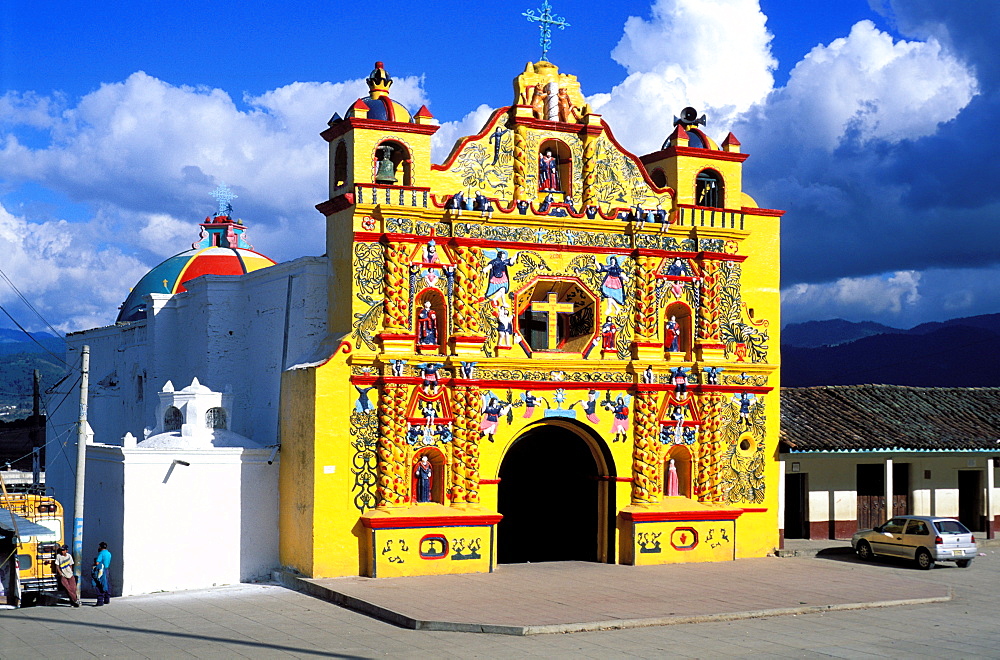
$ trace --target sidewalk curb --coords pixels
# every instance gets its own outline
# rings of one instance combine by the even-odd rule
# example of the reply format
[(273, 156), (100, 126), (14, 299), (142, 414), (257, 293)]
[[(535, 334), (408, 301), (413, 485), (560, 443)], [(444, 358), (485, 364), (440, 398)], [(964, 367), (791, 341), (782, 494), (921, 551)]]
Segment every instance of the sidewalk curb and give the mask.
[(316, 583), (310, 579), (285, 571), (275, 571), (274, 579), (283, 586), (401, 627), (415, 630), (499, 634), (518, 636), (628, 629), (669, 625), (690, 624), (841, 611), (919, 605), (946, 602), (953, 599), (953, 590), (949, 587), (947, 596), (907, 599), (768, 609), (688, 616), (672, 616), (629, 619), (622, 619), (562, 624), (514, 626), (510, 625), (465, 623), (445, 621), (415, 619), (356, 597), (345, 594)]

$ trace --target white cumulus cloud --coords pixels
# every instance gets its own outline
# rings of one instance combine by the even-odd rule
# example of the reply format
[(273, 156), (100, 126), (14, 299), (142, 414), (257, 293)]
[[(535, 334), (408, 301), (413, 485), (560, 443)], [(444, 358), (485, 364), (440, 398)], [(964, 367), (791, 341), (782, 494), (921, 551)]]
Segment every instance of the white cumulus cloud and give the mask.
[(799, 145), (834, 150), (849, 134), (863, 143), (875, 139), (891, 142), (922, 137), (934, 133), (939, 125), (955, 118), (977, 92), (977, 81), (971, 69), (933, 38), (926, 41), (896, 41), (869, 21), (861, 21), (853, 26), (848, 36), (817, 46), (793, 68), (787, 85), (768, 98), (756, 120), (766, 119), (767, 126), (780, 126), (784, 138)]
[(723, 130), (741, 113), (763, 99), (774, 87), (773, 71), (778, 66), (770, 50), (771, 33), (766, 28), (766, 18), (756, 0), (658, 0), (652, 5), (650, 18), (630, 17), (625, 24), (623, 37), (611, 54), (628, 72), (627, 78), (609, 93), (589, 98), (593, 109), (606, 117), (619, 139), (631, 149), (643, 153), (657, 149), (672, 130), (672, 119), (683, 107), (692, 106), (709, 115), (711, 133)]

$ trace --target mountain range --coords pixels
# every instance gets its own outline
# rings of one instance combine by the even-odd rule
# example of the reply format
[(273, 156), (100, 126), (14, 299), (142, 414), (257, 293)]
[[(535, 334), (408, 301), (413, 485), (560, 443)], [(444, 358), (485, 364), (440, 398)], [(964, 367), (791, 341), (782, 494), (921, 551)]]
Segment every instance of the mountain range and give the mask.
[(855, 323), (839, 319), (790, 324), (782, 330), (782, 385), (786, 387), (861, 384), (890, 384), (929, 387), (983, 387), (1000, 385), (1000, 314), (989, 314), (921, 324), (909, 329), (901, 329), (870, 322)]

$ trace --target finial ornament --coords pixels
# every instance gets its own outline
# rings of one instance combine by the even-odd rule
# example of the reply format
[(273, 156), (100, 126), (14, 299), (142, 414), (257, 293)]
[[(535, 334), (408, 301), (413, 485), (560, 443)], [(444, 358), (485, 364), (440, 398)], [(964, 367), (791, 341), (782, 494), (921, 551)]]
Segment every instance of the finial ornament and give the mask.
[(230, 202), (239, 197), (229, 189), (224, 182), (219, 185), (217, 189), (210, 194), (217, 200), (218, 206), (217, 216), (231, 216), (233, 210)]
[(542, 6), (540, 14), (536, 16), (533, 9), (521, 14), (527, 18), (529, 22), (538, 22), (541, 36), (539, 42), (542, 48), (541, 61), (547, 61), (547, 53), (551, 46), (551, 27), (556, 25), (560, 30), (570, 26), (563, 17), (553, 16), (551, 12), (551, 7), (548, 0), (544, 0)]

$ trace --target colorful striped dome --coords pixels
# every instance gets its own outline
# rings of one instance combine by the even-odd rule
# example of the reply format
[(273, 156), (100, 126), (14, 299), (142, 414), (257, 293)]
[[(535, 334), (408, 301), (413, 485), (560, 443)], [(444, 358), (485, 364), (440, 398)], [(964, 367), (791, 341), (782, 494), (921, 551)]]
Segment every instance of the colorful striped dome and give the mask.
[(173, 294), (187, 291), (185, 284), (189, 281), (206, 274), (223, 275), (242, 275), (276, 264), (271, 259), (250, 249), (222, 247), (198, 247), (180, 253), (166, 260), (148, 272), (132, 290), (121, 308), (116, 322), (127, 322), (146, 318), (147, 314), (145, 296), (152, 293), (163, 294)]

